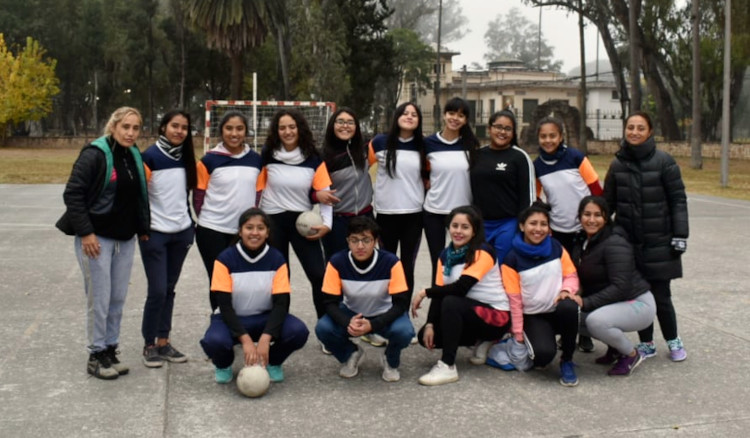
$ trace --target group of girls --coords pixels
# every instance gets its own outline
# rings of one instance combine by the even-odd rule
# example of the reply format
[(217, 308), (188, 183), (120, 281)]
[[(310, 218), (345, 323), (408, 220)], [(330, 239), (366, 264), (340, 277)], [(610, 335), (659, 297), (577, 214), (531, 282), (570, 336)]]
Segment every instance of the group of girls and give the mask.
[[(442, 348), (442, 358), (418, 381), (425, 385), (439, 385), (459, 380), (455, 362), (458, 345), (475, 346), (471, 363), (497, 365), (504, 369), (515, 369), (511, 363), (497, 364), (487, 355), (507, 341), (521, 346), (530, 366), (545, 367), (560, 349), (560, 383), (565, 386), (578, 385), (573, 359), (577, 334), (595, 338), (608, 345), (604, 355), (595, 359), (596, 364), (610, 365), (609, 376), (627, 376), (646, 358), (655, 355), (653, 320), (657, 315), (669, 349), (670, 359), (678, 363), (688, 356), (677, 333), (676, 320), (669, 285), (671, 279), (681, 276), (681, 254), (685, 252), (688, 233), (686, 198), (678, 166), (669, 155), (654, 148), (652, 122), (647, 114), (638, 112), (627, 118), (622, 146), (609, 168), (604, 192), (589, 160), (562, 142), (562, 122), (548, 117), (538, 123), (540, 155), (534, 163), (537, 184), (547, 201), (522, 206), (517, 218), (505, 218), (514, 225), (505, 235), (503, 220), (481, 207), (500, 208), (507, 206), (479, 201), (493, 193), (505, 193), (517, 201), (520, 191), (506, 193), (496, 179), (489, 177), (491, 168), (501, 173), (509, 168), (509, 154), (498, 160), (501, 141), (515, 136), (513, 113), (489, 119), (493, 142), (478, 162), (485, 167), (474, 192), (474, 205), (454, 208), (447, 219), (451, 241), (439, 257), (434, 285), (417, 293), (411, 305), (415, 317), (424, 297), (432, 298), (425, 325), (419, 331), (419, 342), (428, 349)], [(634, 345), (624, 333), (639, 330), (640, 344)], [(478, 171), (470, 172), (473, 184)]]
[[(623, 144), (608, 173), (603, 201), (597, 175), (586, 158), (563, 143), (561, 122), (545, 118), (539, 125), (540, 156), (534, 163), (518, 145), (516, 120), (512, 111), (499, 111), (489, 118), (490, 145), (482, 149), (469, 126), (470, 108), (464, 100), (455, 97), (444, 106), (444, 130), (424, 138), (421, 111), (410, 102), (396, 108), (389, 132), (365, 143), (356, 114), (349, 108), (339, 108), (329, 120), (321, 155), (305, 118), (296, 110), (281, 110), (274, 114), (261, 156), (245, 142), (249, 124), (242, 113), (227, 111), (220, 123), (221, 142), (195, 163), (189, 114), (174, 110), (162, 117), (158, 141), (141, 155), (135, 145), (142, 122), (137, 109), (120, 107), (111, 117), (104, 136), (83, 148), (64, 193), (67, 210), (57, 227), (76, 236), (75, 248), (84, 276), (87, 299), (88, 373), (103, 379), (114, 379), (129, 371), (118, 359), (119, 328), (137, 233), (149, 286), (142, 322), (144, 364), (150, 368), (188, 360), (169, 342), (176, 284), (194, 237), (209, 277), (210, 326), (200, 344), (215, 366), (216, 382), (232, 381), (233, 345), (242, 344), (245, 365), (265, 365), (273, 381), (283, 381), (282, 362), (308, 340), (308, 330), (299, 319), (289, 314), (289, 244), (293, 248), (310, 283), (317, 317), (325, 315), (325, 297), (321, 289), (327, 261), (334, 253), (347, 249), (346, 229), (353, 217), (377, 217), (381, 250), (399, 253), (410, 298), (414, 289), (414, 266), (423, 228), (427, 237), (433, 273), (431, 286), (416, 293), (411, 304), (414, 317), (425, 297), (432, 298), (426, 324), (419, 330), (418, 343), (429, 349), (442, 348), (442, 359), (418, 381), (431, 386), (457, 380), (456, 353), (459, 345), (476, 346), (472, 363), (484, 363), (491, 348), (509, 333), (513, 342), (525, 345), (535, 366), (546, 366), (556, 355), (555, 335), (560, 334), (560, 382), (570, 387), (578, 383), (572, 360), (581, 312), (581, 333), (605, 341), (609, 350), (596, 362), (614, 365), (609, 374), (628, 375), (644, 357), (654, 356), (652, 313), (657, 313), (674, 361), (687, 357), (677, 332), (668, 281), (681, 275), (679, 255), (686, 250), (687, 214), (684, 189), (675, 160), (654, 148), (650, 118), (641, 112), (628, 117)], [(296, 217), (318, 203), (323, 222), (303, 237), (295, 229)], [(634, 347), (622, 333), (639, 329), (642, 343)], [(539, 188), (552, 208), (534, 203)], [(640, 178), (647, 170), (661, 172), (662, 178)], [(193, 222), (188, 200), (191, 190), (197, 223)], [(370, 166), (377, 164), (375, 186), (370, 180)], [(378, 346), (385, 342), (370, 333), (369, 341)], [(660, 181), (664, 186), (657, 196), (651, 188)], [(621, 228), (612, 227), (610, 213), (614, 213)], [(451, 240), (445, 248), (446, 227)]]

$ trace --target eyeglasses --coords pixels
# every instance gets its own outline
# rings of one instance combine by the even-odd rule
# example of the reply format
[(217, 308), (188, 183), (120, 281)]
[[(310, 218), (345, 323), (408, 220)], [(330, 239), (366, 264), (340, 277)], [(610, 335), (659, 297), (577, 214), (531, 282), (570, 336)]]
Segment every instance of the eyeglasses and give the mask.
[(359, 246), (357, 245), (362, 244), (366, 246), (373, 244), (375, 239), (367, 237), (369, 238), (356, 239), (358, 238), (347, 238), (348, 243), (354, 246)]
[(343, 126), (355, 126), (355, 121), (353, 120), (336, 119), (335, 122), (336, 125)]
[(509, 133), (513, 131), (513, 127), (511, 126), (505, 126), (498, 124), (495, 124), (491, 125), (491, 128), (494, 129), (501, 131), (503, 131)]

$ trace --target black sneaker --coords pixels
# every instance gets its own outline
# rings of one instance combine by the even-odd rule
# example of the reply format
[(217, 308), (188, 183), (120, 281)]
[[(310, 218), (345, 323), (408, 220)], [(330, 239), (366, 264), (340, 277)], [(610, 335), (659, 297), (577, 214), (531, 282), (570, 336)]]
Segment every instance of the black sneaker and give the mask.
[(186, 356), (177, 350), (169, 343), (165, 345), (158, 347), (158, 353), (160, 357), (164, 360), (174, 363), (183, 363), (188, 360), (187, 356)]
[(99, 379), (108, 380), (113, 380), (119, 378), (119, 373), (112, 366), (107, 350), (96, 352), (90, 355), (87, 366), (88, 373)]
[(163, 358), (159, 354), (158, 348), (154, 345), (146, 345), (143, 350), (143, 362), (146, 367), (153, 368), (158, 368), (163, 366), (164, 362)]
[(129, 373), (129, 367), (121, 363), (117, 357), (118, 352), (117, 349), (117, 345), (111, 345), (105, 350), (109, 358), (112, 367), (117, 371), (119, 375), (125, 375)]
[(594, 351), (595, 347), (591, 338), (586, 336), (579, 335), (578, 342), (578, 349), (582, 352), (586, 353), (590, 353)]

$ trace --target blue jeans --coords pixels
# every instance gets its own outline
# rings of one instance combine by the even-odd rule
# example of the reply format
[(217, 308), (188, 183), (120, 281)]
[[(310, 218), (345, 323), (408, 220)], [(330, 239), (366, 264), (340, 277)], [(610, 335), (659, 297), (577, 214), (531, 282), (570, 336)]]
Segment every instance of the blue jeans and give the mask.
[(499, 263), (502, 264), (505, 256), (511, 248), (512, 241), (515, 233), (519, 231), (518, 226), (517, 218), (506, 218), (508, 219), (489, 220), (485, 220), (484, 224), (486, 236), (486, 241), (492, 245), (495, 249), (497, 257)]
[[(353, 353), (357, 350), (357, 346), (352, 342), (346, 326), (339, 326), (327, 313), (317, 323), (315, 331), (318, 338), (340, 363), (346, 362)], [(376, 333), (389, 340), (385, 352), (386, 359), (390, 367), (399, 368), (401, 350), (410, 345), (411, 340), (415, 335), (414, 328), (406, 312), (393, 321), (392, 323)], [(339, 305), (343, 311), (353, 317), (356, 313), (348, 309), (343, 303)]]
[[(238, 339), (233, 337), (228, 327), (224, 322), (220, 314), (215, 314), (211, 316), (209, 327), (200, 343), (204, 351), (217, 368), (226, 368), (231, 366), (234, 360), (234, 353), (233, 346), (239, 343)], [(288, 313), (282, 327), (280, 339), (273, 339), (269, 354), (269, 365), (280, 365), (295, 351), (303, 347), (309, 337), (309, 332), (303, 321)], [(241, 323), (253, 341), (257, 342), (260, 338), (267, 323), (270, 312), (256, 315), (238, 316)]]
[(135, 237), (126, 241), (121, 241), (100, 236), (96, 236), (101, 246), (99, 256), (95, 258), (90, 258), (82, 253), (81, 238), (77, 236), (74, 241), (75, 252), (84, 277), (84, 287), (87, 301), (86, 310), (86, 324), (87, 346), (89, 353), (99, 352), (119, 343), (120, 327), (132, 268), (135, 245)]
[(195, 232), (194, 227), (190, 227), (177, 233), (163, 233), (152, 230), (148, 241), (139, 241), (140, 250), (146, 276), (148, 282), (147, 297), (144, 307), (142, 326), (142, 333), (146, 345), (154, 344), (156, 338), (169, 338), (171, 326), (175, 295), (175, 287), (180, 275), (183, 264), (189, 249), (192, 245)]

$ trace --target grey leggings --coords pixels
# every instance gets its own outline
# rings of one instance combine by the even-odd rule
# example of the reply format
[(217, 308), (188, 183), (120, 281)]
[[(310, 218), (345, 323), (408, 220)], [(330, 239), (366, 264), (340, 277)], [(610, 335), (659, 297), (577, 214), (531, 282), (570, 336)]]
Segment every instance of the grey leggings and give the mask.
[(640, 295), (633, 300), (618, 302), (601, 307), (591, 312), (581, 312), (579, 333), (595, 338), (614, 348), (624, 355), (632, 352), (634, 347), (632, 342), (625, 336), (625, 332), (634, 332), (645, 328), (652, 324), (656, 313), (656, 306), (653, 294), (649, 291)]

